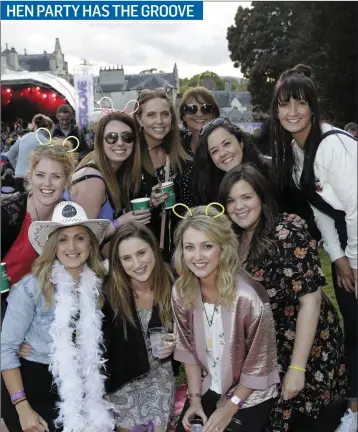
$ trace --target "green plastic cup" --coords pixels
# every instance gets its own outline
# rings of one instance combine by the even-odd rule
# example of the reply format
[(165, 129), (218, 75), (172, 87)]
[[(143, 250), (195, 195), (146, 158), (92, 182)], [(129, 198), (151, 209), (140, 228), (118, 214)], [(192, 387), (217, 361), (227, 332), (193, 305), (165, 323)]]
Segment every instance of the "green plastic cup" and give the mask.
[(132, 211), (145, 210), (149, 210), (151, 209), (150, 198), (137, 198), (139, 199), (134, 199), (130, 201), (131, 203), (131, 207)]
[(6, 263), (1, 263), (1, 294), (9, 291), (9, 282), (6, 270)]
[(163, 205), (165, 209), (171, 209), (176, 203), (176, 199), (174, 187), (174, 182), (167, 182), (162, 184), (160, 188), (158, 188), (159, 192), (169, 194), (169, 197), (165, 200)]

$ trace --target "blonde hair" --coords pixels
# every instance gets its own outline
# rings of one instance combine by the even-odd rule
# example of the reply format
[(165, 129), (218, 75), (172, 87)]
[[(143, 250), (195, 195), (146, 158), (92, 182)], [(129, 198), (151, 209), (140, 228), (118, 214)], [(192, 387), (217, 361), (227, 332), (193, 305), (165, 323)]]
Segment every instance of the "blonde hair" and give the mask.
[(67, 184), (69, 184), (73, 173), (77, 163), (77, 152), (72, 152), (70, 153), (65, 150), (73, 148), (69, 142), (65, 142), (65, 146), (62, 145), (62, 141), (54, 138), (51, 142), (51, 145), (41, 145), (31, 152), (29, 157), (29, 161), (28, 182), (26, 186), (27, 191), (30, 193), (32, 192), (31, 178), (36, 167), (39, 162), (43, 159), (49, 159), (56, 162), (60, 163), (63, 167)]
[[(141, 182), (141, 168), (140, 151), (138, 145), (138, 141), (135, 126), (133, 120), (128, 114), (120, 112), (113, 112), (104, 116), (100, 121), (96, 129), (94, 151), (87, 155), (78, 166), (78, 170), (91, 162), (95, 163), (103, 177), (111, 202), (115, 209), (115, 214), (118, 216), (124, 208), (130, 208), (130, 197), (136, 195), (139, 190)], [(130, 127), (135, 137), (133, 145), (133, 150), (128, 159), (124, 161), (119, 170), (115, 173), (104, 151), (104, 132), (106, 125), (111, 121), (118, 121), (123, 123)]]
[(206, 235), (212, 242), (220, 246), (221, 250), (221, 255), (218, 267), (217, 269), (218, 273), (216, 285), (219, 292), (219, 304), (229, 304), (235, 297), (238, 272), (241, 270), (241, 266), (238, 253), (238, 243), (229, 220), (226, 215), (221, 215), (214, 219), (213, 217), (218, 215), (218, 211), (211, 207), (201, 206), (191, 209), (192, 217), (187, 211), (186, 219), (181, 221), (175, 230), (174, 239), (175, 244), (174, 263), (175, 269), (179, 276), (176, 282), (176, 288), (182, 302), (185, 307), (195, 307), (196, 303), (196, 290), (199, 280), (187, 266), (184, 259), (183, 236), (187, 229), (192, 228), (200, 231)]
[(135, 323), (132, 308), (132, 300), (133, 292), (130, 279), (123, 267), (119, 255), (119, 247), (122, 241), (131, 238), (139, 238), (149, 245), (154, 255), (155, 263), (153, 271), (153, 283), (154, 303), (158, 305), (160, 318), (162, 322), (166, 327), (171, 328), (172, 324), (171, 295), (171, 289), (174, 281), (172, 273), (168, 265), (164, 263), (161, 252), (152, 231), (142, 224), (137, 222), (129, 222), (119, 227), (111, 241), (110, 245), (109, 260), (109, 272), (106, 284), (106, 291), (109, 303), (115, 315), (119, 315), (123, 321), (125, 334), (127, 321), (134, 327)]
[[(45, 300), (46, 308), (49, 309), (53, 303), (54, 291), (54, 286), (51, 280), (51, 275), (52, 267), (57, 258), (56, 254), (58, 245), (58, 239), (61, 232), (65, 227), (58, 229), (51, 234), (44, 246), (42, 253), (34, 262), (32, 266), (32, 273), (39, 281), (40, 285), (40, 289), (39, 293), (43, 293)], [(101, 262), (101, 256), (98, 243), (98, 239), (95, 236), (92, 231), (85, 227), (84, 226), (90, 237), (90, 252), (86, 263), (91, 270), (95, 273), (97, 277), (103, 280), (106, 272)], [(103, 304), (102, 295), (99, 300), (99, 305)]]
[(181, 144), (177, 118), (174, 106), (165, 89), (159, 88), (153, 90), (142, 90), (138, 99), (139, 107), (134, 117), (134, 119), (140, 141), (142, 165), (146, 172), (152, 175), (154, 174), (154, 168), (149, 153), (144, 134), (141, 130), (138, 119), (142, 114), (144, 105), (151, 100), (157, 98), (165, 100), (168, 104), (172, 119), (170, 132), (164, 137), (162, 146), (165, 151), (170, 157), (170, 163), (171, 167), (175, 173), (182, 173), (182, 164), (193, 159), (186, 153)]

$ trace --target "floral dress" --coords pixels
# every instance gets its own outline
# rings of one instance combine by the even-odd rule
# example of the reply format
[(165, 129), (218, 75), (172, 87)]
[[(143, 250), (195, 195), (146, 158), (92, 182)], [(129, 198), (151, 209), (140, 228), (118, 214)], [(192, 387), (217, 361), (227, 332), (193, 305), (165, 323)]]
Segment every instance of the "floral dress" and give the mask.
[[(300, 297), (313, 292), (327, 284), (320, 266), (320, 262), (317, 252), (316, 241), (312, 239), (300, 223), (288, 222), (279, 216), (275, 227), (274, 238), (276, 245), (275, 250), (267, 255), (260, 263), (252, 262), (250, 255), (246, 262), (246, 268), (266, 289), (269, 296), (275, 322), (278, 353), (278, 358), (280, 377), (282, 381), (289, 367), (294, 346), (297, 317), (300, 308), (299, 301)], [(344, 339), (337, 312), (327, 296), (322, 292), (321, 309), (316, 333), (309, 358), (306, 366), (305, 387), (297, 396), (288, 401), (278, 400), (271, 414), (270, 420), (266, 430), (270, 432), (280, 432), (287, 431), (294, 420), (293, 412), (299, 412), (317, 418), (322, 407), (330, 402), (336, 394), (345, 395), (347, 385), (344, 361)]]

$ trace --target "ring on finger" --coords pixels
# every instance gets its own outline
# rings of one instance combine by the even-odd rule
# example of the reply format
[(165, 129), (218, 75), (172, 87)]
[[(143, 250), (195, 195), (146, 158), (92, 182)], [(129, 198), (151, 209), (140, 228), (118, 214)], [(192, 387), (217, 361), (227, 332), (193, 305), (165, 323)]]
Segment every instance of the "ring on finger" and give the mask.
[(136, 214), (134, 210), (132, 211), (132, 215), (134, 215), (135, 217)]

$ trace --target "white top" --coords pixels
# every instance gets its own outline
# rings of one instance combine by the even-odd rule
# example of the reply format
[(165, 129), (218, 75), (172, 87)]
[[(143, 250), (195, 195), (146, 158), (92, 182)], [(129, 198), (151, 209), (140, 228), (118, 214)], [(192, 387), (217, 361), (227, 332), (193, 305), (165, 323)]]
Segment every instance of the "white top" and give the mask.
[[(215, 304), (203, 303), (204, 308), (203, 310), (203, 314), (207, 360), (209, 371), (211, 378), (211, 384), (210, 389), (220, 395), (222, 394), (221, 381), (221, 361), (225, 342), (221, 316), (221, 308), (219, 305), (214, 312)], [(212, 321), (211, 327), (208, 324)]]
[[(345, 252), (341, 248), (337, 231), (335, 227), (333, 219), (312, 206), (316, 223), (321, 232), (324, 243), (324, 247), (329, 255), (332, 262), (341, 257), (347, 256), (351, 267), (357, 269), (358, 265), (357, 218), (357, 149), (358, 143), (354, 140), (343, 134), (332, 134), (325, 138), (320, 144), (316, 154), (314, 166), (314, 172), (317, 179), (317, 183), (322, 189), (316, 192), (329, 204), (335, 209), (344, 211), (346, 215), (345, 218), (347, 226), (348, 242)], [(292, 146), (297, 166), (293, 174), (293, 179), (298, 187), (303, 168), (304, 152), (294, 140)], [(328, 124), (321, 124), (322, 133), (332, 130), (340, 130)]]

